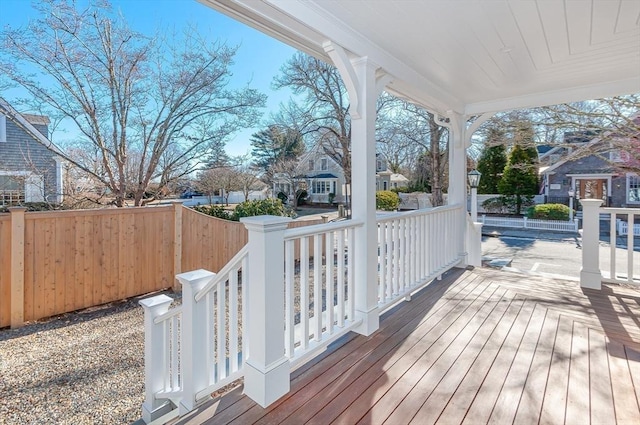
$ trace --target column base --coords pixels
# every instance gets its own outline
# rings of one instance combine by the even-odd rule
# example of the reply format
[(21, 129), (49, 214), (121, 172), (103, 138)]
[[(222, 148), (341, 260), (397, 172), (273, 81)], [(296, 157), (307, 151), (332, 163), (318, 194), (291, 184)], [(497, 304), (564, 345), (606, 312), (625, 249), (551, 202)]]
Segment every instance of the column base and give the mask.
[(362, 324), (354, 330), (357, 333), (365, 336), (369, 336), (379, 329), (379, 314), (378, 307), (368, 312), (355, 311), (356, 319), (362, 319)]
[(250, 360), (245, 364), (244, 393), (262, 407), (265, 408), (289, 392), (290, 388), (290, 365), (288, 359), (284, 358), (278, 364), (270, 367), (265, 371), (250, 364)]
[(167, 400), (167, 401), (154, 408), (149, 404), (145, 402), (142, 405), (142, 418), (144, 422), (148, 424), (165, 415), (174, 410), (175, 406), (171, 402)]
[(583, 288), (595, 289), (600, 290), (601, 288), (602, 276), (600, 271), (589, 271), (581, 270), (580, 275), (580, 286)]

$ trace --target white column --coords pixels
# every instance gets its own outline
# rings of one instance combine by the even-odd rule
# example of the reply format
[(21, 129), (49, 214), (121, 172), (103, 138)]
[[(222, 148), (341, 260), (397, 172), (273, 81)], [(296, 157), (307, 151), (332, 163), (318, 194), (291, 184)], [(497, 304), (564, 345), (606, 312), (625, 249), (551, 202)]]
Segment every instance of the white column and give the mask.
[(467, 201), (467, 183), (466, 150), (465, 136), (466, 128), (466, 117), (461, 114), (450, 111), (448, 114), (450, 120), (449, 127), (449, 173), (448, 204), (455, 204), (463, 206), (459, 219), (459, 224), (460, 234), (458, 235), (457, 250), (460, 260), (458, 267), (466, 267), (468, 264), (468, 256), (466, 244), (467, 218), (467, 213), (466, 209)]
[(182, 284), (182, 305), (183, 313), (181, 327), (181, 364), (183, 396), (179, 404), (180, 416), (192, 410), (198, 405), (196, 394), (208, 386), (207, 367), (207, 307), (204, 299), (196, 303), (195, 296), (200, 290), (215, 277), (214, 273), (202, 269), (176, 275), (177, 280)]
[(599, 238), (600, 234), (599, 219), (599, 208), (603, 201), (598, 199), (580, 199), (583, 209), (583, 226), (582, 249), (582, 267), (580, 273), (580, 286), (586, 288), (601, 289), (602, 276), (599, 266)]
[(171, 404), (166, 400), (159, 400), (155, 398), (155, 394), (164, 389), (165, 372), (163, 368), (164, 349), (163, 342), (163, 326), (154, 324), (155, 318), (167, 312), (173, 300), (164, 294), (142, 300), (138, 303), (143, 307), (144, 315), (144, 328), (145, 332), (144, 353), (145, 362), (144, 366), (145, 372), (145, 400), (142, 406), (142, 417), (145, 423), (149, 423), (171, 411)]
[(290, 366), (288, 360), (285, 356), (284, 301), (284, 233), (291, 219), (285, 217), (259, 216), (240, 219), (249, 231), (248, 254), (249, 258), (248, 277), (248, 318), (244, 318), (244, 324), (247, 328), (250, 351), (245, 367), (244, 393), (263, 407), (266, 407), (288, 393), (290, 388)]
[(359, 97), (359, 118), (352, 118), (351, 156), (352, 160), (352, 219), (364, 222), (364, 226), (355, 229), (355, 265), (354, 269), (356, 317), (364, 322), (356, 332), (369, 336), (379, 328), (379, 319), (377, 289), (377, 230), (375, 196), (376, 170), (376, 153), (375, 128), (377, 92), (376, 85), (376, 71), (378, 67), (366, 58), (360, 58), (352, 62), (357, 78)]

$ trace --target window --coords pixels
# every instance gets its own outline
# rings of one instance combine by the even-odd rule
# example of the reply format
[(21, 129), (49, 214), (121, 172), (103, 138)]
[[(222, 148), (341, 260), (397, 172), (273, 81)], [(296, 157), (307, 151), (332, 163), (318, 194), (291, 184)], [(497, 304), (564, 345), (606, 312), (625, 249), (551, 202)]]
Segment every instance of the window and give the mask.
[(25, 200), (25, 188), (24, 177), (20, 176), (4, 175), (0, 175), (0, 206), (24, 204)]
[(387, 190), (388, 188), (388, 183), (387, 181), (383, 181), (383, 190)]
[(2, 114), (0, 114), (0, 143), (5, 142), (6, 142), (6, 116)]
[(640, 176), (631, 174), (627, 174), (627, 203), (640, 204)]
[(332, 192), (335, 193), (335, 182), (331, 180), (313, 180), (312, 185), (312, 194), (327, 194)]
[(315, 163), (314, 165), (314, 160), (309, 160), (308, 163), (308, 170), (310, 171), (314, 171), (315, 167), (314, 169)]
[(321, 169), (322, 171), (326, 171), (328, 168), (328, 162), (326, 158), (322, 158), (321, 161)]

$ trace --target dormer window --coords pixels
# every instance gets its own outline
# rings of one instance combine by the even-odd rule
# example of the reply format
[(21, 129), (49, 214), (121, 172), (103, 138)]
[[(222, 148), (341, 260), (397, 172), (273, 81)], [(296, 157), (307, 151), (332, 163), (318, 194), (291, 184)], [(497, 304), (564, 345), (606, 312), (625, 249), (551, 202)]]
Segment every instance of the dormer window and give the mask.
[(308, 170), (310, 171), (314, 171), (315, 167), (314, 160), (309, 160), (308, 163)]
[(324, 171), (328, 170), (328, 162), (327, 158), (322, 158), (321, 161), (321, 170)]

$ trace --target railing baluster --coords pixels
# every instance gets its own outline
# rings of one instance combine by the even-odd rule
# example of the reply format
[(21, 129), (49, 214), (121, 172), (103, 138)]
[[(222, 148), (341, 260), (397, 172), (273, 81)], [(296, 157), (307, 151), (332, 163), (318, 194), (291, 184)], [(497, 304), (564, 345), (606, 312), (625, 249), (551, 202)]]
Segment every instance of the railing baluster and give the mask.
[(355, 311), (354, 288), (354, 278), (353, 280), (354, 273), (353, 266), (355, 238), (355, 228), (348, 228), (348, 253), (347, 260), (348, 258), (347, 269), (348, 278), (347, 281), (347, 289), (348, 315), (348, 319), (352, 321), (355, 319)]
[(338, 315), (337, 320), (337, 327), (344, 327), (345, 311), (344, 305), (345, 301), (345, 287), (344, 283), (345, 265), (345, 238), (346, 232), (342, 229), (337, 232), (337, 301), (338, 305), (337, 312)]
[(633, 281), (633, 266), (634, 244), (635, 225), (634, 222), (634, 214), (630, 212), (627, 216), (628, 231), (627, 232), (627, 282), (631, 284)]
[(230, 273), (230, 279), (229, 283), (230, 287), (229, 292), (229, 340), (230, 370), (231, 373), (238, 371), (238, 325), (237, 327), (238, 319), (238, 276), (239, 270), (235, 267)]
[(323, 327), (322, 318), (322, 308), (323, 304), (322, 297), (322, 242), (323, 234), (316, 234), (314, 238), (314, 315), (315, 326), (314, 333), (314, 341), (320, 341)]
[(334, 245), (334, 239), (336, 232), (330, 232), (326, 234), (326, 241), (325, 260), (326, 268), (325, 272), (326, 276), (325, 286), (326, 294), (326, 314), (327, 320), (326, 325), (326, 329), (329, 334), (333, 334), (334, 320)]
[(379, 302), (383, 301), (385, 297), (385, 287), (386, 263), (385, 259), (386, 255), (385, 223), (378, 224), (378, 251), (377, 255), (378, 261), (378, 296)]
[(300, 344), (302, 348), (306, 350), (308, 346), (309, 332), (309, 283), (308, 284), (309, 276), (309, 257), (308, 238), (304, 236), (300, 241), (300, 264), (301, 268), (300, 275), (300, 323), (302, 331)]
[(171, 363), (171, 372), (170, 377), (171, 384), (170, 386), (171, 390), (179, 389), (180, 385), (179, 383), (178, 360), (178, 351), (179, 353), (178, 344), (179, 344), (178, 337), (178, 316), (173, 316), (170, 321), (166, 321), (165, 324), (170, 324), (171, 332), (171, 348), (169, 352)]
[(216, 378), (215, 361), (216, 361), (215, 352), (216, 347), (215, 342), (216, 335), (215, 330), (215, 320), (214, 316), (215, 312), (215, 306), (214, 301), (215, 291), (209, 291), (206, 295), (204, 299), (206, 311), (206, 327), (207, 333), (206, 338), (206, 370), (205, 372), (210, 382), (216, 382)]
[(617, 237), (616, 230), (617, 232), (616, 225), (616, 213), (612, 213), (610, 217), (610, 261), (611, 267), (610, 272), (610, 276), (612, 279), (616, 279), (616, 245)]
[(217, 294), (217, 343), (217, 378), (220, 380), (226, 377), (226, 331), (225, 320), (226, 310), (225, 306), (226, 296), (226, 286), (223, 281), (218, 287)]
[(242, 326), (243, 330), (241, 338), (242, 342), (241, 352), (242, 354), (241, 358), (243, 366), (248, 357), (250, 348), (248, 340), (247, 333), (244, 329), (248, 324), (250, 319), (248, 316), (248, 288), (247, 288), (249, 280), (249, 261), (248, 256), (245, 256), (242, 261), (241, 289), (242, 303), (242, 323), (247, 325)]
[(294, 285), (295, 271), (294, 267), (295, 263), (295, 248), (293, 240), (285, 241), (285, 298), (285, 327), (287, 335), (286, 339), (285, 352), (288, 358), (292, 358), (294, 353), (295, 343), (295, 315), (294, 311), (295, 299)]

